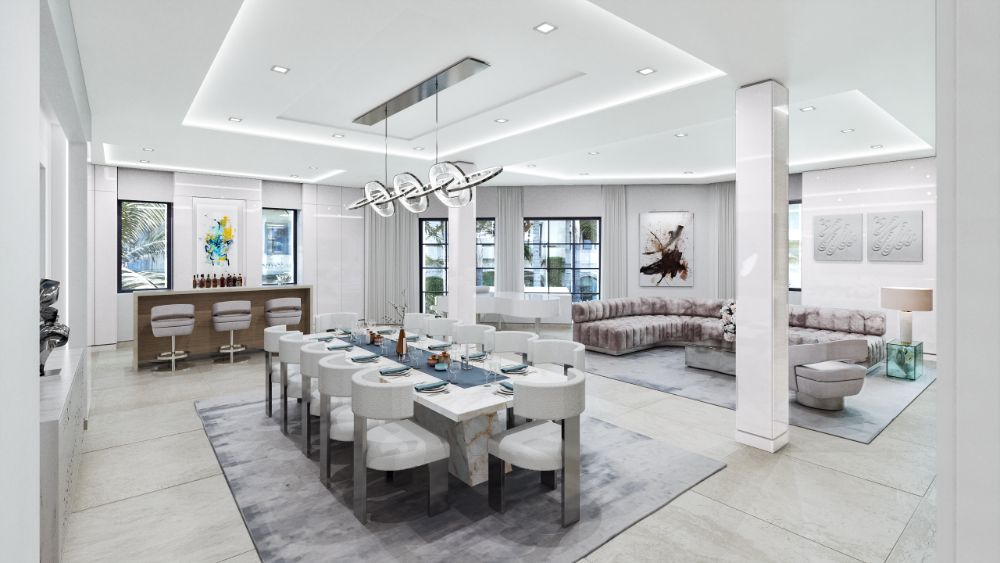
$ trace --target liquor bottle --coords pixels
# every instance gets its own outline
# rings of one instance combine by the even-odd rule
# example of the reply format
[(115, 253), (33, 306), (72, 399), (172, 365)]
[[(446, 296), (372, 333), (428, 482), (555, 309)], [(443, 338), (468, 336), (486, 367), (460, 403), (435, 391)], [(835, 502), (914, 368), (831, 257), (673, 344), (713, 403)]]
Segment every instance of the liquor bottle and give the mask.
[(197, 288), (198, 286), (198, 280), (197, 275), (193, 275), (192, 284), (192, 288)]
[(224, 287), (229, 287), (230, 285), (230, 276), (227, 272), (222, 278), (222, 282), (221, 286)]
[(215, 274), (212, 274), (212, 276), (210, 280), (210, 284), (209, 284), (211, 288), (215, 288), (218, 286), (218, 282), (217, 278)]
[(205, 276), (203, 273), (199, 278), (197, 287), (200, 288), (205, 288)]

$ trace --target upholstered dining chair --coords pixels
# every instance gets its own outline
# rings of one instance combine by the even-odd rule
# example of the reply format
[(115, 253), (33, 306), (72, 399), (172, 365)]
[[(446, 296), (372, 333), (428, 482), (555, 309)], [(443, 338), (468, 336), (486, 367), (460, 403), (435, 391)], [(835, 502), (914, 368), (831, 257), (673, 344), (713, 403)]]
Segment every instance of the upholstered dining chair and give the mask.
[(286, 325), (276, 325), (264, 328), (264, 348), (265, 354), (264, 358), (265, 382), (265, 408), (266, 416), (271, 417), (272, 413), (273, 391), (273, 363), (274, 355), (279, 353), (280, 349), (279, 345), (280, 337), (288, 333), (286, 329)]
[(427, 328), (427, 337), (448, 341), (454, 334), (454, 325), (458, 323), (457, 319), (439, 318), (428, 318), (426, 322)]
[(486, 352), (494, 350), (494, 336), (496, 333), (496, 329), (490, 325), (472, 324), (462, 324), (460, 323), (453, 326), (453, 343), (461, 345), (467, 344), (472, 345), (479, 345), (481, 351)]
[(512, 379), (514, 414), (534, 420), (493, 436), (488, 441), (488, 499), (491, 508), (499, 512), (505, 511), (505, 462), (517, 467), (541, 472), (541, 482), (551, 489), (555, 488), (555, 470), (562, 470), (561, 498), (563, 527), (580, 521), (580, 476), (581, 472), (580, 415), (585, 410), (585, 373), (572, 367), (564, 381)]
[(311, 441), (310, 406), (320, 398), (317, 388), (312, 385), (319, 376), (319, 362), (329, 356), (338, 356), (343, 357), (344, 352), (327, 350), (327, 343), (319, 341), (306, 344), (302, 346), (300, 352), (301, 398), (302, 402), (301, 411), (301, 445), (304, 456), (309, 457), (311, 453)]
[[(427, 507), (428, 515), (434, 515), (447, 509), (449, 442), (417, 424), (412, 418), (414, 413), (414, 386), (409, 380), (383, 382), (377, 369), (372, 368), (353, 374), (352, 379), (352, 408), (354, 415), (354, 514), (364, 524), (368, 522), (367, 503), (367, 468), (390, 473), (427, 465), (429, 473), (428, 503)], [(386, 420), (384, 424), (368, 429), (368, 419)]]
[(494, 335), (494, 346), (493, 351), (498, 354), (505, 353), (511, 353), (520, 354), (523, 363), (528, 363), (532, 342), (538, 340), (538, 336), (535, 333), (523, 331), (497, 331)]
[(586, 350), (583, 344), (567, 340), (549, 339), (539, 339), (532, 342), (529, 356), (530, 364), (536, 366), (540, 364), (555, 364), (563, 366), (564, 374), (568, 374), (569, 368), (586, 369)]
[(359, 316), (357, 313), (349, 312), (340, 312), (336, 313), (327, 313), (315, 315), (314, 326), (314, 332), (323, 332), (341, 329), (347, 332), (351, 332), (357, 327)]
[(279, 337), (279, 353), (282, 420), (282, 432), (288, 434), (288, 398), (301, 398), (301, 378), (300, 367), (301, 347), (307, 343), (302, 332), (296, 331), (291, 331)]
[(403, 327), (407, 334), (414, 334), (419, 335), (427, 333), (427, 320), (433, 318), (435, 315), (428, 313), (407, 313), (404, 317)]
[[(352, 378), (354, 374), (372, 368), (346, 362), (346, 352), (322, 358), (319, 363), (319, 400), (312, 404), (312, 414), (320, 416), (320, 479), (325, 485), (330, 481), (330, 464), (333, 442), (354, 442), (354, 414), (351, 406)], [(378, 420), (367, 419), (368, 429), (382, 423)]]

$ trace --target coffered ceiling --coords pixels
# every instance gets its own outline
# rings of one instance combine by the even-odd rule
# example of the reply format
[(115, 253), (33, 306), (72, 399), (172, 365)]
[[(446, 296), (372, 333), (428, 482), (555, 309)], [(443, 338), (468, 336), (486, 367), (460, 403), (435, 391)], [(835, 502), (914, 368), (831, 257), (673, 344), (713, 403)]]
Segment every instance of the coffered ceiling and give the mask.
[[(438, 147), (441, 158), (504, 166), (507, 171), (491, 183), (518, 185), (609, 183), (706, 182), (733, 177), (734, 92), (739, 86), (771, 77), (787, 85), (790, 93), (790, 160), (794, 171), (933, 155), (933, 0), (830, 1), (658, 0), (427, 0), (423, 1), (271, 0), (73, 0), (72, 7), (93, 115), (93, 162), (355, 186), (383, 175), (387, 145), (389, 175), (408, 170), (424, 177)], [(352, 122), (357, 116), (467, 56), (487, 62), (491, 67), (432, 97), (370, 127)], [(533, 29), (544, 21), (557, 28), (546, 34)]]

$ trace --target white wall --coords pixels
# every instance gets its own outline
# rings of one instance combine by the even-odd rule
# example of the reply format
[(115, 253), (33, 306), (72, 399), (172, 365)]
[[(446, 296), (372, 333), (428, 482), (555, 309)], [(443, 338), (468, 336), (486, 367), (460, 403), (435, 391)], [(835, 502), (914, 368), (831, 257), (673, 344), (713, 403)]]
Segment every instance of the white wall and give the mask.
[(314, 310), (316, 314), (338, 312), (355, 312), (364, 317), (365, 292), (364, 235), (365, 231), (363, 210), (346, 210), (345, 206), (363, 196), (360, 189), (315, 185), (304, 185), (302, 191), (302, 208), (300, 220), (300, 238), (308, 243), (299, 245), (301, 283), (312, 285), (314, 289)]
[[(937, 245), (936, 165), (933, 158), (927, 158), (803, 173), (802, 220), (802, 305), (869, 309), (880, 310), (880, 287), (889, 286), (928, 287), (936, 289)], [(866, 255), (861, 262), (816, 262), (813, 252), (813, 222), (817, 215), (880, 212), (905, 210), (923, 210), (923, 236), (924, 260), (918, 263), (868, 262)], [(914, 312), (914, 338), (923, 342), (926, 353), (936, 353), (936, 312)], [(896, 338), (898, 334), (898, 311), (885, 310), (887, 317), (887, 339)], [(863, 222), (867, 241), (867, 215)]]

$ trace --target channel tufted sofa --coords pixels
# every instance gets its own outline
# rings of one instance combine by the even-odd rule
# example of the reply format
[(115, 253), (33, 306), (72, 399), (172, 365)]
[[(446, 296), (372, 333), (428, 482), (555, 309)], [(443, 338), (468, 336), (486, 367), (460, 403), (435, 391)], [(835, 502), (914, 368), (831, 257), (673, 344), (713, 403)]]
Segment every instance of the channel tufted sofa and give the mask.
[[(633, 297), (574, 303), (572, 309), (574, 340), (583, 344), (590, 350), (615, 355), (620, 355), (663, 345), (681, 346), (685, 345), (708, 346), (734, 351), (734, 343), (723, 340), (720, 310), (726, 300), (647, 297)], [(789, 305), (789, 344), (811, 344), (844, 340), (865, 339), (868, 345), (868, 360), (862, 363), (869, 368), (885, 358), (885, 316), (882, 312), (851, 309), (826, 308)], [(739, 318), (737, 314), (737, 332), (739, 329)]]

